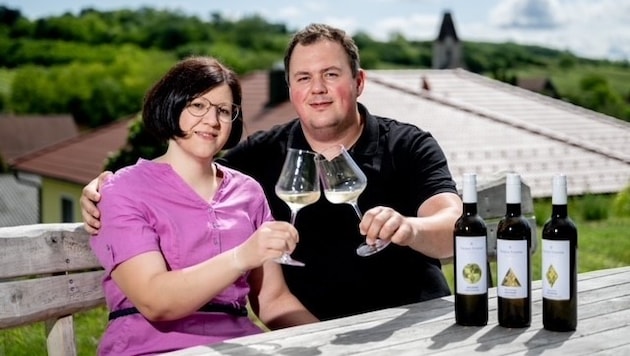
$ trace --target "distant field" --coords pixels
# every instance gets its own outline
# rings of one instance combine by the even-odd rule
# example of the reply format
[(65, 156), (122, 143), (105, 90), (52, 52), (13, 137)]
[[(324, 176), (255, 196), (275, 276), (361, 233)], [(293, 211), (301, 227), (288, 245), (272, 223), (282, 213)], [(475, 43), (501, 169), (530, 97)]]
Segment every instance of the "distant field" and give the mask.
[(552, 67), (527, 69), (516, 69), (517, 76), (530, 77), (550, 77), (554, 85), (560, 93), (576, 95), (580, 92), (580, 82), (586, 75), (594, 74), (605, 77), (611, 89), (625, 97), (630, 96), (630, 86), (627, 85), (630, 81), (630, 69), (603, 65), (594, 66), (584, 65), (578, 65), (569, 69), (556, 68)]

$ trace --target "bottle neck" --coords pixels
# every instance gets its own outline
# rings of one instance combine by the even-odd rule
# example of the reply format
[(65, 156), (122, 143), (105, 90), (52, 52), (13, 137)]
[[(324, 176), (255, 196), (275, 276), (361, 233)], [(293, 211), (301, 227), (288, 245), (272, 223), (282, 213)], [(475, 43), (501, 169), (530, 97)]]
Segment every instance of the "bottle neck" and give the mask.
[(478, 214), (477, 203), (475, 202), (464, 202), (463, 205), (463, 214), (467, 216), (477, 215)]
[(506, 204), (508, 205), (512, 204), (516, 204), (520, 205), (521, 201), (521, 187), (520, 176), (516, 174), (508, 174), (506, 181)]
[(552, 217), (561, 218), (566, 218), (568, 215), (568, 208), (566, 204), (553, 204), (552, 207)]
[(568, 213), (567, 208), (567, 181), (565, 175), (557, 175), (553, 177), (552, 184), (552, 217), (561, 218), (566, 218)]
[(521, 204), (519, 203), (507, 203), (506, 206), (506, 215), (509, 216), (520, 216), (522, 212), (521, 209)]

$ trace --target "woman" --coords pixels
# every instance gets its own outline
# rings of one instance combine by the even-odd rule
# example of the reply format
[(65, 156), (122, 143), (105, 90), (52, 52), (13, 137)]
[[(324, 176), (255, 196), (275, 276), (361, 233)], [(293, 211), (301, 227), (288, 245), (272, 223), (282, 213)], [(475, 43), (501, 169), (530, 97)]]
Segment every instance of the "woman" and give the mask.
[(176, 64), (146, 95), (143, 110), (143, 122), (147, 130), (167, 144), (166, 154), (150, 161), (141, 158), (135, 165), (120, 170), (105, 183), (102, 189), (103, 197), (99, 205), (103, 226), (90, 244), (107, 272), (103, 282), (110, 321), (99, 345), (99, 355), (133, 355), (159, 353), (261, 332), (247, 316), (247, 296), (254, 312), (271, 329), (313, 322), (317, 320), (287, 289), (279, 265), (271, 261), (287, 249), (293, 251), (299, 237), (295, 228), (286, 222), (274, 221), (262, 189), (252, 178), (214, 162), (214, 157), (227, 144), (237, 143), (242, 132), (241, 88), (235, 73), (213, 58), (192, 56)]

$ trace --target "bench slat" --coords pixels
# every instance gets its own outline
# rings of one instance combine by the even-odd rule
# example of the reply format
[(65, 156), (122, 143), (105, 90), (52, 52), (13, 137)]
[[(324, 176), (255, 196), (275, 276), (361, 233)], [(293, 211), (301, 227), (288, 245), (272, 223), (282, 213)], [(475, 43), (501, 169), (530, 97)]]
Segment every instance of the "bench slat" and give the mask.
[(70, 223), (68, 224), (39, 224), (0, 228), (0, 279), (12, 278), (33, 275), (101, 268), (99, 262), (93, 254), (89, 245), (90, 236), (84, 229), (82, 223)]
[(0, 283), (0, 329), (24, 325), (56, 318), (93, 308), (104, 304), (104, 297), (101, 286), (104, 270), (93, 271), (25, 280)]

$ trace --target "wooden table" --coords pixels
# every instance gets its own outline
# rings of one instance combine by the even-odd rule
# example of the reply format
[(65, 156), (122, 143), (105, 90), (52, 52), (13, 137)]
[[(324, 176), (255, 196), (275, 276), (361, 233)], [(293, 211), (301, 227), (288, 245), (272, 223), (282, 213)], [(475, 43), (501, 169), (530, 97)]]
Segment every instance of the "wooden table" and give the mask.
[(467, 355), (475, 353), (510, 355), (630, 355), (630, 266), (580, 274), (578, 286), (579, 300), (577, 331), (571, 332), (553, 332), (542, 329), (542, 302), (540, 281), (532, 282), (532, 323), (530, 327), (521, 329), (509, 329), (498, 326), (496, 288), (491, 288), (489, 292), (489, 324), (484, 327), (462, 327), (454, 323), (454, 304), (452, 296), (396, 308), (392, 308), (334, 320), (280, 330), (252, 336), (237, 338), (218, 344), (194, 347), (176, 352), (170, 355), (289, 355), (323, 356), (332, 355)]

